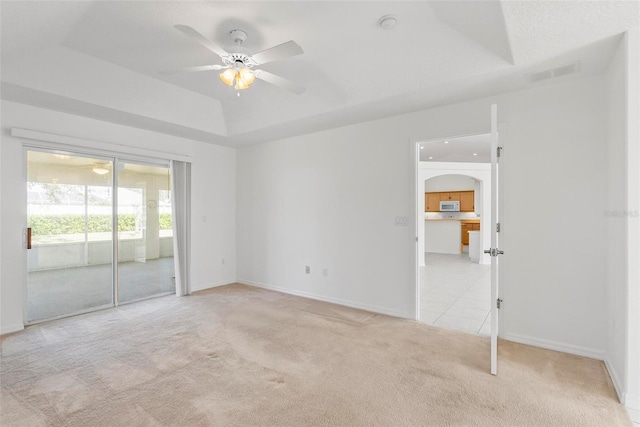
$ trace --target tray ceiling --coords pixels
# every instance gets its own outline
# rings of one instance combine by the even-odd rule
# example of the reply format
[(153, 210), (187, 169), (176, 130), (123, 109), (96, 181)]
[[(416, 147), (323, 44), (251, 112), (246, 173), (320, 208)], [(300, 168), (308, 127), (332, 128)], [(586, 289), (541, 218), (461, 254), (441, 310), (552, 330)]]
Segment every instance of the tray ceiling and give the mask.
[[(233, 146), (264, 141), (409, 112), (442, 104), (524, 88), (532, 84), (525, 75), (579, 61), (579, 75), (603, 72), (623, 32), (639, 22), (638, 2), (508, 2), (486, 1), (467, 2), (435, 1), (405, 2), (388, 1), (364, 2), (307, 1), (297, 2), (121, 2), (117, 1), (79, 2), (1, 2), (1, 24), (2, 98), (204, 141)], [(173, 24), (187, 24), (226, 49), (233, 43), (227, 35), (234, 29), (242, 29), (249, 35), (244, 45), (252, 53), (293, 39), (303, 47), (305, 54), (260, 67), (308, 87), (300, 96), (258, 80), (238, 97), (236, 91), (221, 83), (215, 71), (166, 75), (160, 72), (183, 67), (221, 63), (216, 55), (173, 29)], [(398, 24), (388, 31), (377, 25), (380, 16), (395, 14)]]

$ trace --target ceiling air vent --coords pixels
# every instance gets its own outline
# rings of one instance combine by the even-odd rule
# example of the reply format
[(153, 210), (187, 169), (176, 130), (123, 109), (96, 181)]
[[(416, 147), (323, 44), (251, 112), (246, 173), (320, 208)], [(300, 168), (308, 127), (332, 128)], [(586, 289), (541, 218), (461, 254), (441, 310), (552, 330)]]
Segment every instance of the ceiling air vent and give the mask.
[(526, 74), (526, 77), (529, 82), (533, 83), (549, 79), (571, 74), (577, 73), (580, 69), (580, 64), (578, 60), (576, 62), (551, 69), (537, 72), (533, 73)]

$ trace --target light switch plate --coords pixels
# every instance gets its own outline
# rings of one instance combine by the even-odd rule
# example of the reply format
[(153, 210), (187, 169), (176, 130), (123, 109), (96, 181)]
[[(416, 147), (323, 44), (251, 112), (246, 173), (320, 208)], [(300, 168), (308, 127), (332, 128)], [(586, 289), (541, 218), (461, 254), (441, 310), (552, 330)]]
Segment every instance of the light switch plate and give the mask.
[(395, 226), (399, 226), (406, 227), (408, 226), (408, 217), (406, 216), (396, 216), (395, 219)]

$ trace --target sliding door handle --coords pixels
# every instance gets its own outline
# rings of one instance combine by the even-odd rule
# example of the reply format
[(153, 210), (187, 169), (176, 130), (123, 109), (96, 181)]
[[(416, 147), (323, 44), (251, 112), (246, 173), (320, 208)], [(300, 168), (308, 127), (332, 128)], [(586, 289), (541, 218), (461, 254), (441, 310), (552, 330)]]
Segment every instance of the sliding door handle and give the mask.
[(31, 244), (32, 236), (32, 228), (30, 227), (29, 226), (26, 230), (26, 247), (27, 249), (31, 249), (32, 247), (32, 242)]

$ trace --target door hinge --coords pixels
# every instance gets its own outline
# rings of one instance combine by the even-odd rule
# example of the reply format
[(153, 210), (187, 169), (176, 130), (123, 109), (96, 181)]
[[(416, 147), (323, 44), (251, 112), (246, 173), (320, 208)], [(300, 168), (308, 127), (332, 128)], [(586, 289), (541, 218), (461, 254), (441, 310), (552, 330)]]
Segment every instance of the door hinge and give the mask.
[(500, 309), (501, 307), (501, 305), (503, 301), (502, 299), (498, 298), (496, 304), (497, 309)]
[(497, 149), (497, 157), (500, 158), (501, 156), (501, 150), (504, 148), (500, 146), (498, 146)]
[(496, 232), (500, 232), (501, 231), (501, 227), (500, 223), (497, 223), (496, 226)]

